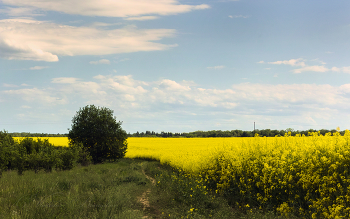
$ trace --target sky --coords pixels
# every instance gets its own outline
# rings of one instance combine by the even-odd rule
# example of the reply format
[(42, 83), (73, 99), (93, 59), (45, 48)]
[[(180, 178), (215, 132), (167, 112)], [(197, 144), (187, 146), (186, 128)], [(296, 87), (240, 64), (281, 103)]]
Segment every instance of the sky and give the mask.
[(127, 132), (145, 131), (186, 132), (201, 130), (253, 130), (255, 121), (256, 129), (300, 130), (317, 129), (334, 129), (339, 126), (341, 130), (350, 129), (350, 0), (329, 1), (325, 0), (178, 0), (0, 0), (0, 129), (10, 132), (53, 133), (68, 133), (73, 117), (80, 108), (90, 105), (109, 108), (114, 111), (117, 121), (122, 121), (122, 128)]

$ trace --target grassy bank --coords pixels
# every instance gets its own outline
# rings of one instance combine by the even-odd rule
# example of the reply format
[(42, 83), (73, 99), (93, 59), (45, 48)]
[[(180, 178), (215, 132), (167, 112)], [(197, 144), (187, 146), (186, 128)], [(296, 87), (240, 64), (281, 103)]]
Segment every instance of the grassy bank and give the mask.
[(54, 171), (50, 173), (29, 171), (25, 171), (23, 175), (19, 176), (16, 171), (10, 171), (4, 172), (0, 181), (0, 218), (133, 218), (176, 218), (279, 218), (271, 213), (258, 212), (252, 209), (232, 209), (222, 197), (216, 197), (205, 189), (201, 183), (181, 173), (174, 171), (170, 166), (162, 165), (156, 161), (152, 161), (133, 159), (122, 159), (116, 163), (108, 163), (83, 167), (79, 166), (67, 171)]

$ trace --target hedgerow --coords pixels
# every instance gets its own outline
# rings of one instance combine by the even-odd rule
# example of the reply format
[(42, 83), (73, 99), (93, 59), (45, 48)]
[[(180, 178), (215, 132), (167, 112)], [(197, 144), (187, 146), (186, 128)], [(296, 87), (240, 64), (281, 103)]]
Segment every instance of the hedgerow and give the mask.
[(43, 140), (39, 139), (26, 138), (16, 141), (6, 132), (0, 131), (0, 173), (5, 170), (16, 170), (20, 176), (25, 170), (32, 170), (36, 172), (43, 170), (50, 173), (53, 169), (60, 170), (70, 170), (77, 164), (88, 165), (91, 161), (91, 157), (87, 151), (83, 148), (81, 144), (73, 144), (68, 147), (61, 147), (52, 145), (47, 139)]

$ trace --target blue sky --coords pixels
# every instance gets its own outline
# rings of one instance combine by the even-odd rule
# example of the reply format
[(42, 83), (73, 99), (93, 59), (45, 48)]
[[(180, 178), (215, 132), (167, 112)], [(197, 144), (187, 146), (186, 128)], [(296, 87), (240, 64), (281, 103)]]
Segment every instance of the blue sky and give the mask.
[(332, 1), (318, 0), (303, 1), (299, 0), (246, 0), (232, 1), (228, 0), (196, 1), (160, 0), (0, 0), (0, 128), (12, 132), (67, 133), (71, 125), (71, 120), (79, 108), (91, 104), (110, 108), (127, 132), (146, 131), (157, 131), (186, 132), (200, 130), (230, 130), (235, 129), (252, 130), (254, 121), (258, 129), (281, 129), (292, 128), (296, 130), (349, 128), (350, 120), (350, 14), (350, 2), (345, 0)]

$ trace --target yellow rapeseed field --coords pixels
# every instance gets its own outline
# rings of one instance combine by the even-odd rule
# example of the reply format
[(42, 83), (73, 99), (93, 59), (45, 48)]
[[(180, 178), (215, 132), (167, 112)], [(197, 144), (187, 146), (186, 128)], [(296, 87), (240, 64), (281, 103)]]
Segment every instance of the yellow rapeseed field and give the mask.
[(191, 174), (192, 177), (204, 178), (208, 187), (225, 196), (231, 204), (241, 208), (255, 207), (265, 209), (274, 209), (285, 215), (293, 212), (303, 217), (322, 218), (350, 218), (350, 133), (347, 129), (344, 136), (340, 136), (339, 132), (322, 136), (319, 132), (309, 133), (308, 137), (299, 135), (292, 137), (289, 132), (284, 137), (224, 138), (170, 138), (166, 139), (160, 138), (128, 138), (129, 145), (126, 157), (133, 158), (152, 158), (171, 165)]
[[(350, 218), (350, 133), (347, 129), (344, 136), (340, 136), (339, 132), (322, 136), (319, 132), (309, 133), (310, 136), (298, 136), (292, 137), (289, 133), (282, 137), (224, 138), (128, 138), (128, 149), (125, 157), (130, 158), (151, 158), (170, 165), (188, 173), (193, 177), (198, 177), (203, 179), (211, 190), (225, 196), (231, 204), (241, 208), (253, 207), (267, 209), (274, 209), (285, 215), (293, 212), (302, 216), (316, 218)], [(62, 138), (58, 141), (54, 138), (48, 138), (51, 143), (64, 146), (68, 146), (68, 138)]]
[[(66, 137), (32, 137), (34, 140), (39, 139), (43, 140), (48, 139), (48, 141), (52, 144), (56, 146), (63, 146), (67, 147), (68, 145), (68, 138)], [(14, 137), (15, 140), (19, 141), (25, 137)]]

